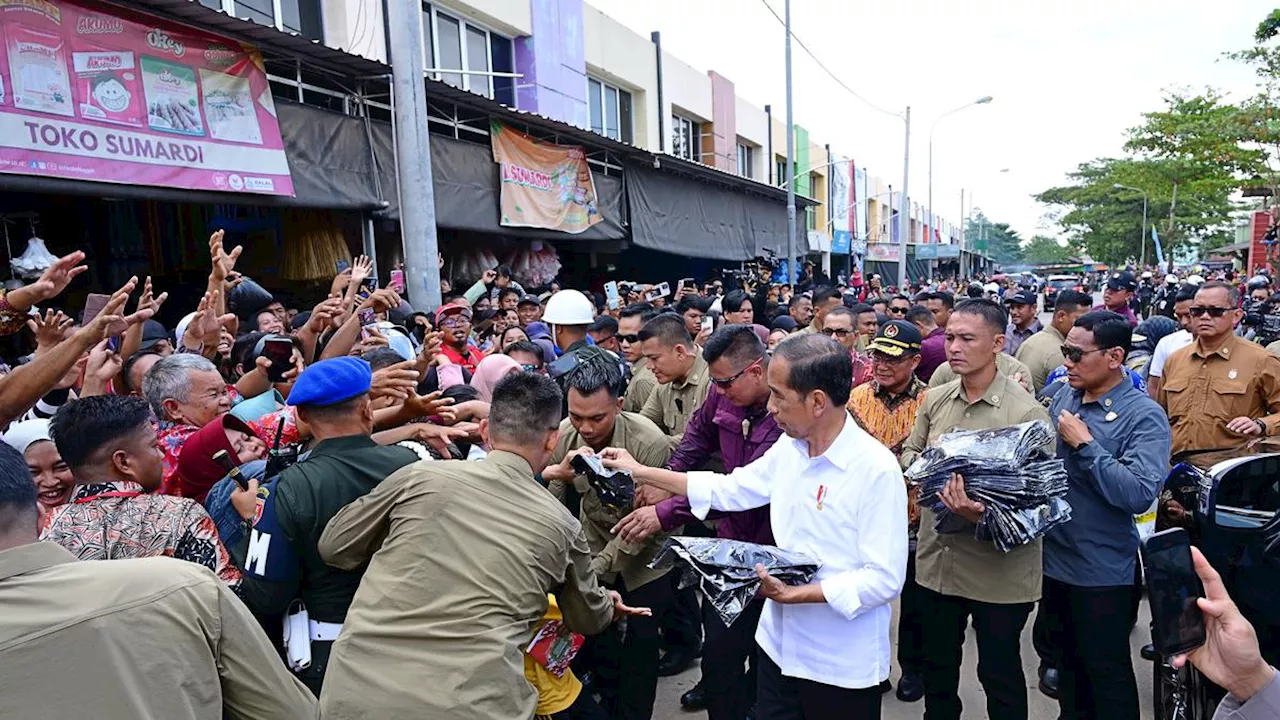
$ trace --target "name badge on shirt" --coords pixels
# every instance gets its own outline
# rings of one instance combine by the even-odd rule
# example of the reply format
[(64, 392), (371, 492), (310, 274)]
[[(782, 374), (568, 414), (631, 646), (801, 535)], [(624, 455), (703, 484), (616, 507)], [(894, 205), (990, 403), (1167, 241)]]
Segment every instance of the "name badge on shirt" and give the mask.
[(817, 491), (816, 500), (816, 509), (820, 511), (823, 509), (823, 505), (826, 494), (826, 489), (825, 485), (820, 485)]

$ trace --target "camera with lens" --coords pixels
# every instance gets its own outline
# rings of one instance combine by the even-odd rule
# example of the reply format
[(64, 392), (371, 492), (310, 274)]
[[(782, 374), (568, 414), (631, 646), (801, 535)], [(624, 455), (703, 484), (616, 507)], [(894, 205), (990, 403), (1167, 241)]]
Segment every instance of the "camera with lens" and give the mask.
[(1251, 329), (1255, 340), (1262, 344), (1268, 344), (1280, 338), (1280, 293), (1276, 293), (1264, 300), (1249, 298), (1245, 299), (1243, 325)]

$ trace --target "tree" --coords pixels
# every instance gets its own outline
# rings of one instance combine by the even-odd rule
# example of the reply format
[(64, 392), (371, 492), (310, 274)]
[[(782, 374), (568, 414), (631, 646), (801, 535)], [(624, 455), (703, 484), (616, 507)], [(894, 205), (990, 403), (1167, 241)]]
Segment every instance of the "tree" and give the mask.
[(1021, 260), (1021, 236), (1006, 223), (994, 223), (979, 209), (975, 208), (974, 214), (968, 222), (965, 232), (966, 242), (974, 249), (985, 254), (1000, 264), (1009, 264)]
[(1035, 235), (1022, 249), (1022, 258), (1025, 262), (1033, 264), (1060, 264), (1072, 262), (1073, 249), (1067, 245), (1061, 244), (1055, 239), (1041, 235)]

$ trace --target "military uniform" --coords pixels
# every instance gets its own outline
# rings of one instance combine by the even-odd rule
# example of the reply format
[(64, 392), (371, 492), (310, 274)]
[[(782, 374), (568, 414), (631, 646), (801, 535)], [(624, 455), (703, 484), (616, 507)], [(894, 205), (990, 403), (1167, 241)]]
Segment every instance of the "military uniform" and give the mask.
[[(997, 374), (1010, 378), (1017, 378), (1018, 383), (1028, 394), (1032, 394), (1032, 372), (1028, 366), (1012, 356), (1001, 352), (996, 355)], [(958, 378), (948, 363), (943, 363), (935, 371), (928, 383), (928, 388), (937, 388)]]
[[(970, 615), (978, 633), (984, 671), (983, 681), (989, 717), (1027, 717), (1027, 697), (1019, 647), (1020, 635), (1034, 603), (1040, 597), (1042, 581), (1041, 539), (1005, 553), (973, 537), (972, 533), (938, 534), (934, 529), (934, 512), (922, 507), (917, 553), (917, 583), (922, 589), (926, 708), (928, 716), (956, 720), (962, 715), (958, 689), (960, 647)], [(942, 435), (951, 431), (999, 428), (1034, 420), (1050, 421), (1045, 408), (1009, 377), (999, 372), (980, 399), (969, 403), (960, 379), (929, 390), (918, 412), (912, 433), (904, 445), (901, 460), (904, 468)]]
[(656, 377), (648, 366), (648, 359), (643, 357), (632, 365), (632, 378), (627, 387), (624, 399), (623, 411), (636, 413), (640, 412), (658, 384)]
[(684, 379), (660, 384), (654, 390), (640, 413), (655, 424), (674, 439), (673, 448), (683, 434), (689, 419), (706, 398), (710, 384), (710, 373), (708, 364), (699, 352), (695, 357), (694, 363)]
[(1015, 357), (1017, 361), (1024, 363), (1030, 372), (1033, 393), (1038, 395), (1043, 389), (1050, 373), (1066, 361), (1060, 349), (1067, 339), (1051, 324), (1050, 324), (1024, 341), (1019, 348)]
[[(580, 522), (593, 555), (591, 567), (603, 581), (617, 584), (628, 604), (652, 608), (653, 617), (628, 617), (626, 638), (607, 637), (595, 648), (597, 658), (603, 660), (596, 668), (603, 681), (601, 691), (603, 705), (612, 717), (645, 720), (651, 716), (657, 687), (659, 651), (659, 624), (672, 609), (675, 599), (672, 583), (665, 578), (670, 568), (652, 569), (647, 567), (667, 539), (667, 533), (656, 533), (641, 544), (627, 543), (610, 531), (632, 510), (631, 506), (614, 512), (602, 506), (597, 493), (584, 475), (576, 474), (572, 483), (581, 496)], [(608, 446), (625, 448), (641, 464), (652, 467), (665, 467), (672, 451), (671, 439), (649, 419), (637, 414), (621, 412), (617, 416)], [(560, 427), (560, 438), (551, 461), (557, 464), (572, 451), (587, 445), (568, 419)], [(563, 498), (568, 485), (560, 481), (551, 481), (548, 486), (554, 496)], [(603, 658), (617, 657), (616, 666)]]
[(487, 720), (530, 720), (537, 708), (537, 693), (524, 677), (522, 652), (548, 609), (548, 592), (555, 594), (567, 628), (590, 635), (608, 627), (613, 613), (611, 600), (590, 569), (591, 555), (578, 521), (537, 482), (526, 458), (496, 449), (480, 462), (450, 461), (416, 464), (399, 471), (333, 517), (320, 540), (320, 555), (336, 567), (350, 571), (368, 565), (333, 653), (321, 703), (322, 715), (329, 720), (361, 718), (483, 718)]

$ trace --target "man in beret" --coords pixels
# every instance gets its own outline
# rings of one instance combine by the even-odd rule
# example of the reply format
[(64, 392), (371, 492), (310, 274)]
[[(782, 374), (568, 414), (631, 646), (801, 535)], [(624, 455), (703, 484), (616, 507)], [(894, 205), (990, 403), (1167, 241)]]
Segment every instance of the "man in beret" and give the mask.
[[(297, 408), (299, 419), (310, 428), (315, 441), (307, 458), (282, 471), (265, 500), (261, 516), (275, 518), (270, 535), (259, 525), (247, 531), (234, 554), (244, 571), (242, 597), (257, 617), (276, 628), (279, 615), (294, 613), (293, 600), (300, 600), (310, 618), (300, 626), (310, 628), (310, 663), (306, 668), (292, 667), (306, 686), (319, 696), (332, 642), (337, 638), (364, 570), (340, 571), (324, 563), (317, 550), (319, 539), (330, 519), (345, 506), (373, 490), (382, 480), (401, 468), (426, 457), (426, 449), (406, 443), (381, 447), (371, 437), (375, 423), (369, 395), (373, 374), (367, 361), (353, 357), (340, 357), (315, 363), (299, 374), (288, 401)], [(293, 638), (291, 643), (305, 643), (309, 638)]]

